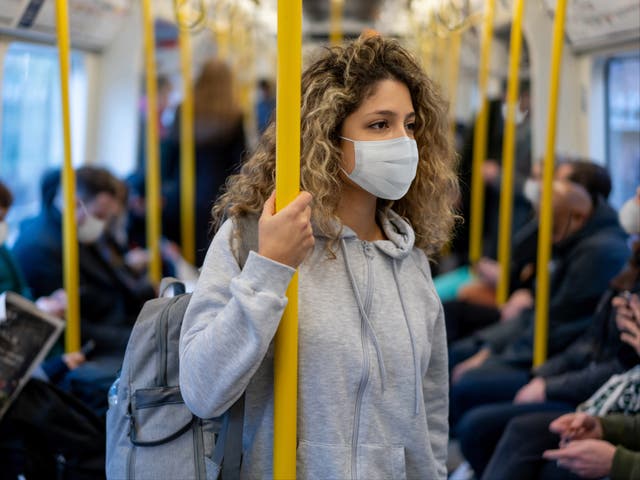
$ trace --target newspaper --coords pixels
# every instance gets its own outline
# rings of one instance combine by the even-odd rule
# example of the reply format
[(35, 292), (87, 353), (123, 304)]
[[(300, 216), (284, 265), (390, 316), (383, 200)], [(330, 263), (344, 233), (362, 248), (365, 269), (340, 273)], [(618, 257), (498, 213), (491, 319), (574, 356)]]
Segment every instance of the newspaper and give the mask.
[(0, 419), (20, 392), (30, 377), (32, 372), (42, 361), (57, 339), (64, 328), (64, 322), (60, 319), (47, 314), (40, 310), (32, 303), (19, 295), (12, 292), (6, 292), (0, 295)]

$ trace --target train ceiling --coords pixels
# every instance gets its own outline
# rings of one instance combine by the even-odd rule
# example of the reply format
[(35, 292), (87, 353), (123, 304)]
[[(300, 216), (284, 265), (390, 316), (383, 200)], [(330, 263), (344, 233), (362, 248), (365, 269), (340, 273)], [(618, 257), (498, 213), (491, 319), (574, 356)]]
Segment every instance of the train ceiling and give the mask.
[[(565, 31), (567, 39), (574, 51), (579, 52), (640, 40), (640, 2), (636, 0), (570, 0)], [(411, 8), (412, 15), (419, 8), (427, 14), (429, 10), (452, 4), (469, 6), (470, 11), (480, 11), (483, 0), (344, 0), (342, 28), (346, 37), (355, 36), (365, 28), (377, 28), (385, 33), (406, 34), (407, 9)], [(117, 34), (124, 18), (129, 15), (137, 0), (69, 0), (71, 41), (78, 48), (95, 51), (103, 50)], [(0, 34), (51, 42), (55, 35), (54, 0), (0, 0)], [(275, 34), (275, 12), (278, 0), (188, 0), (195, 5), (204, 5), (210, 13), (220, 4), (233, 5), (256, 17), (256, 25), (271, 34)], [(304, 31), (309, 38), (319, 40), (326, 38), (330, 28), (330, 0), (303, 0)], [(154, 7), (166, 18), (171, 16), (174, 0), (154, 0)], [(554, 14), (556, 0), (541, 0), (550, 15)], [(509, 9), (510, 0), (500, 0), (501, 5)]]

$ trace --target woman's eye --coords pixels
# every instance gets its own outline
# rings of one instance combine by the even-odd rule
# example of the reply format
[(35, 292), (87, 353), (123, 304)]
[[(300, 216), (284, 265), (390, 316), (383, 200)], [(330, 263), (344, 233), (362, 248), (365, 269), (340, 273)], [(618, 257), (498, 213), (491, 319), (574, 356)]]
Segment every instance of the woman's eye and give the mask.
[(389, 127), (387, 121), (380, 121), (378, 122), (373, 123), (368, 127), (375, 129), (381, 129)]
[(410, 122), (412, 123), (409, 123), (405, 126), (406, 130), (410, 131), (414, 131), (415, 129), (415, 122)]

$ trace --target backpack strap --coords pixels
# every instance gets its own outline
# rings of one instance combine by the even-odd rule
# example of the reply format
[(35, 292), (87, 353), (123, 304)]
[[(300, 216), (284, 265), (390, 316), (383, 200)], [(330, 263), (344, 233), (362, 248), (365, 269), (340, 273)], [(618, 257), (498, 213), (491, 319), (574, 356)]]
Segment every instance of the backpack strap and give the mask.
[(222, 480), (239, 480), (240, 476), (242, 456), (243, 419), (244, 415), (245, 393), (233, 404), (228, 413), (228, 423), (224, 447), (224, 458), (222, 464)]
[[(239, 480), (240, 476), (242, 457), (242, 444), (245, 396), (244, 392), (239, 399), (231, 406), (224, 416), (223, 425), (214, 450), (213, 461), (219, 465), (222, 460), (221, 480)], [(238, 263), (242, 270), (251, 250), (258, 251), (258, 217), (254, 214), (234, 217), (234, 224), (239, 238), (236, 251)]]
[(253, 214), (234, 217), (233, 222), (239, 239), (236, 250), (237, 258), (241, 270), (244, 266), (251, 250), (256, 251), (257, 253), (259, 244), (258, 237), (258, 216)]

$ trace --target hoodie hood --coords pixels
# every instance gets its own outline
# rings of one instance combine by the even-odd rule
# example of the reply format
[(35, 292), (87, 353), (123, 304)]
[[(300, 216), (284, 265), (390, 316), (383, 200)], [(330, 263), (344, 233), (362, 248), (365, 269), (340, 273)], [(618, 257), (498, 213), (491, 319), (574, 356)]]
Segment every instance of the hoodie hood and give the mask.
[[(378, 221), (387, 239), (371, 242), (379, 250), (393, 259), (401, 260), (408, 256), (413, 249), (415, 241), (415, 234), (410, 224), (399, 215), (391, 210), (386, 212), (378, 211)], [(342, 230), (340, 236), (341, 239), (345, 240), (357, 238), (357, 234), (352, 229), (346, 225), (342, 225)]]

